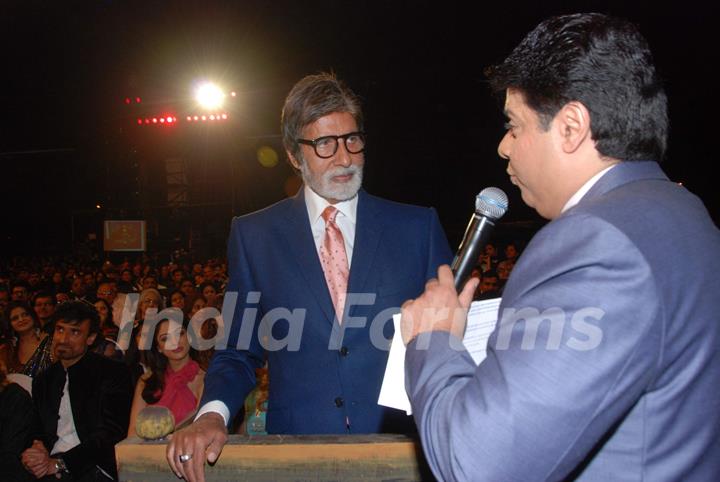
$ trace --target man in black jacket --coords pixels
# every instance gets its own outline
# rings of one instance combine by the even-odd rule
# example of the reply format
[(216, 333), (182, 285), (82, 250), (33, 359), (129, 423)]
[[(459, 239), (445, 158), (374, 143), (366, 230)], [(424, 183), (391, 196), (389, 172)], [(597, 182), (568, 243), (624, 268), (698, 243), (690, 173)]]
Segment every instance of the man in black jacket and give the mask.
[(81, 301), (71, 301), (58, 306), (54, 316), (53, 352), (56, 362), (33, 381), (33, 399), (39, 414), (43, 431), (43, 441), (35, 440), (32, 446), (23, 452), (22, 461), (27, 470), (37, 478), (59, 474), (64, 480), (85, 481), (118, 479), (114, 453), (114, 445), (125, 437), (128, 428), (132, 391), (129, 372), (123, 364), (97, 355), (88, 350), (100, 331), (98, 314), (94, 307)]

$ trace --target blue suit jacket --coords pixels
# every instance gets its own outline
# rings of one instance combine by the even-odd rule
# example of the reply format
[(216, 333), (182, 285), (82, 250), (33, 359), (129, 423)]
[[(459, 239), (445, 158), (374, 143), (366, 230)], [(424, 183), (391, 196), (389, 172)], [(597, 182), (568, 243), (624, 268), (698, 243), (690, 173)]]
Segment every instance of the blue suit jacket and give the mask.
[(255, 383), (254, 369), (268, 359), (270, 391), (267, 418), (268, 433), (348, 433), (348, 422), (352, 433), (405, 432), (414, 429), (412, 419), (401, 412), (376, 405), (393, 332), (391, 317), (404, 301), (420, 294), (427, 279), (435, 275), (438, 266), (450, 260), (451, 252), (434, 210), (390, 202), (360, 191), (348, 293), (363, 294), (359, 299), (348, 298), (346, 305), (347, 315), (341, 325), (334, 321), (334, 310), (312, 235), (302, 188), (298, 195), (255, 213), (233, 219), (228, 248), (230, 280), (226, 292), (238, 292), (238, 297), (227, 349), (216, 351), (207, 373), (202, 403), (213, 400), (222, 400), (234, 415)]
[(487, 358), (477, 369), (466, 352), (448, 350), (449, 334), (432, 333), (429, 351), (419, 351), (416, 341), (409, 345), (406, 359), (407, 385), (425, 451), (434, 473), (442, 480), (513, 481), (578, 479), (604, 481), (717, 480), (720, 473), (720, 235), (699, 199), (667, 178), (655, 162), (628, 162), (617, 165), (595, 184), (580, 203), (543, 228), (531, 241), (510, 276), (500, 309), (502, 321), (491, 338)]

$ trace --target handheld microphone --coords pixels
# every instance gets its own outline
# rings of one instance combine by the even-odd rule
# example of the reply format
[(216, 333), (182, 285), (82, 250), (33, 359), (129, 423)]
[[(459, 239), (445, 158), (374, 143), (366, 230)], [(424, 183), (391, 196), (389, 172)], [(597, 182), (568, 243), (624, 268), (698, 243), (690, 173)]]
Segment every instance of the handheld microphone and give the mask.
[(506, 195), (501, 189), (494, 187), (489, 187), (484, 189), (477, 195), (475, 203), (475, 211), (466, 229), (464, 236), (451, 266), (454, 276), (455, 288), (460, 291), (477, 263), (480, 251), (486, 243), (497, 220), (503, 216), (508, 208), (508, 199)]

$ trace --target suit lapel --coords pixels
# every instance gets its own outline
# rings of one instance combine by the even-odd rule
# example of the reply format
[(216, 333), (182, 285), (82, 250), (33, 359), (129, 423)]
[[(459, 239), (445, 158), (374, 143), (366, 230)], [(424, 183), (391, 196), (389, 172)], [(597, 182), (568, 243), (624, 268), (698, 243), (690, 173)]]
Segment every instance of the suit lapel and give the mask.
[(366, 292), (367, 281), (374, 264), (383, 228), (381, 221), (381, 217), (376, 200), (361, 190), (359, 194), (353, 254), (348, 285), (348, 293), (359, 293)]
[(304, 191), (302, 186), (298, 193), (292, 200), (291, 207), (288, 211), (286, 221), (283, 227), (284, 235), (291, 252), (298, 265), (301, 275), (305, 280), (310, 291), (330, 323), (334, 320), (334, 310), (333, 305), (318, 256), (309, 221), (304, 198)]

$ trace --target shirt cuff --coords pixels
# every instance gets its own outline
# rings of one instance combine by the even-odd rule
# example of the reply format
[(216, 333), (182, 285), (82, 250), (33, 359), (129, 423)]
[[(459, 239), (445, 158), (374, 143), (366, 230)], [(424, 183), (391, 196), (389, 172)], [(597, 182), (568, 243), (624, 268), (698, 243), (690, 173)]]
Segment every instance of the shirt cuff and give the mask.
[(213, 412), (221, 415), (223, 419), (226, 426), (230, 417), (230, 413), (227, 406), (224, 402), (217, 400), (216, 400), (205, 403), (199, 410), (194, 420), (195, 421), (201, 416), (207, 413)]

